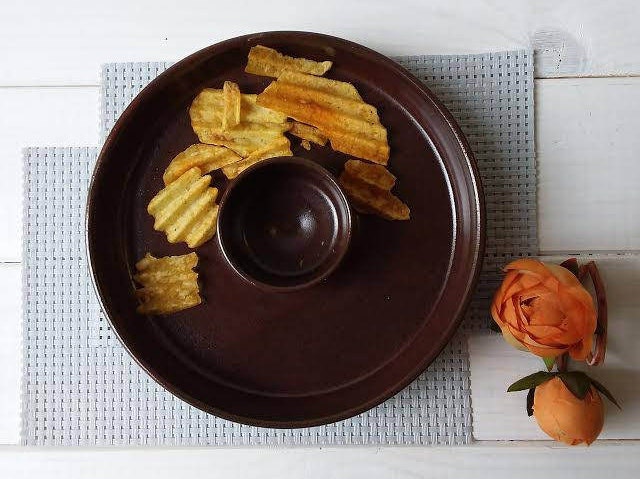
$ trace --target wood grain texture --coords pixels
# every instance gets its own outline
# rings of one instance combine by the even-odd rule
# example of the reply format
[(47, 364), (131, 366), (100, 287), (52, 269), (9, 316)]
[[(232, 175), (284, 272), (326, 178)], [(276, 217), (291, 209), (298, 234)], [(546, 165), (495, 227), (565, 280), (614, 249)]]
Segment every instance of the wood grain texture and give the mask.
[(605, 444), (570, 448), (544, 443), (537, 446), (525, 445), (512, 446), (500, 445), (467, 447), (307, 448), (292, 449), (272, 448), (231, 449), (225, 448), (184, 448), (90, 449), (72, 448), (22, 449), (11, 447), (0, 448), (0, 469), (7, 478), (29, 478), (72, 479), (76, 478), (119, 479), (152, 477), (157, 479), (201, 476), (206, 470), (206, 477), (254, 479), (277, 478), (330, 479), (400, 479), (404, 478), (525, 479), (565, 479), (569, 478), (598, 479), (603, 477), (603, 472), (616, 479), (635, 478), (640, 462), (639, 443)]
[(80, 85), (97, 84), (100, 64), (110, 61), (176, 60), (207, 45), (242, 34), (268, 30), (309, 30), (340, 36), (366, 45), (388, 55), (483, 52), (535, 46), (540, 53), (537, 64), (537, 75), (541, 77), (640, 74), (640, 32), (630, 20), (637, 15), (637, 4), (632, 0), (618, 1), (613, 6), (603, 2), (574, 0), (552, 1), (509, 0), (466, 2), (404, 0), (400, 1), (374, 0), (365, 3), (328, 0), (321, 2), (293, 2), (285, 0), (229, 2), (202, 0), (163, 3), (161, 9), (153, 0), (97, 2), (69, 0), (53, 3), (41, 1), (30, 2), (7, 2), (0, 17), (0, 62), (11, 67), (0, 70), (0, 85)]
[[(281, 29), (313, 30), (345, 37), (391, 55), (407, 54), (480, 52), (532, 46), (536, 49), (536, 77), (640, 75), (640, 31), (633, 21), (639, 10), (634, 0), (614, 2), (500, 0), (469, 3), (438, 0), (432, 2), (371, 0), (367, 5), (332, 0), (301, 6), (284, 0), (229, 2), (197, 0), (159, 5), (151, 0), (100, 3), (68, 0), (53, 4), (41, 0), (23, 4), (15, 2), (4, 5), (0, 19), (0, 61), (11, 66), (0, 70), (0, 85), (94, 85), (86, 88), (0, 88), (0, 151), (3, 163), (0, 187), (0, 261), (20, 260), (21, 198), (21, 148), (28, 145), (97, 145), (98, 72), (101, 64), (110, 61), (174, 60), (216, 41), (254, 31)], [(149, 475), (168, 477), (208, 470), (223, 477), (457, 477), (512, 477), (515, 469), (519, 477), (601, 477), (604, 470), (614, 477), (637, 477), (639, 442), (568, 449), (543, 441), (544, 446), (485, 446), (481, 442), (470, 448), (310, 449), (290, 450), (167, 449), (91, 451), (25, 450), (13, 447), (0, 448), (0, 469), (2, 477), (139, 477)], [(540, 170), (539, 199), (540, 244), (543, 250), (640, 250), (637, 188), (640, 162), (636, 162), (639, 96), (637, 79), (547, 80), (536, 83), (537, 143)], [(508, 439), (538, 437), (535, 424), (527, 425), (521, 399), (502, 392), (512, 378), (537, 368), (539, 363), (510, 349), (500, 349), (495, 339), (471, 341), (474, 420), (479, 437)], [(638, 427), (638, 395), (627, 386), (625, 378), (637, 379), (638, 368), (627, 370), (614, 364), (638, 357), (628, 344), (639, 337), (634, 319), (638, 314), (638, 256), (607, 259), (618, 265), (605, 268), (606, 280), (620, 290), (612, 326), (615, 336), (601, 378), (623, 400), (623, 412), (608, 417), (606, 435), (625, 422), (634, 432)], [(19, 266), (0, 265), (0, 385), (0, 443), (14, 443), (18, 441), (20, 301)], [(482, 373), (490, 385), (479, 388)], [(615, 270), (629, 281), (616, 280)]]
[(640, 162), (637, 155), (640, 150), (639, 120), (640, 102), (640, 78), (605, 78), (594, 79), (540, 80), (536, 82), (536, 140), (538, 171), (539, 238), (541, 251), (549, 253), (556, 251), (640, 251)]
[[(536, 84), (536, 142), (539, 179), (538, 191), (540, 248), (543, 252), (564, 251), (640, 251), (640, 164), (635, 154), (640, 149), (640, 135), (635, 134), (640, 124), (637, 113), (640, 106), (640, 78), (599, 78), (538, 80)], [(98, 87), (65, 87), (61, 88), (0, 88), (0, 126), (6, 134), (0, 136), (0, 149), (6, 168), (0, 176), (0, 199), (4, 207), (0, 209), (0, 223), (6, 226), (0, 230), (0, 261), (19, 261), (20, 255), (22, 147), (29, 145), (78, 145), (97, 144)]]
[[(621, 412), (605, 400), (606, 421), (601, 439), (640, 439), (640, 347), (640, 323), (638, 319), (640, 308), (640, 255), (620, 256), (614, 254), (586, 257), (579, 257), (580, 261), (595, 259), (606, 287), (609, 307), (609, 330), (608, 349), (604, 365), (597, 367), (589, 367), (583, 364), (571, 363), (572, 368), (586, 371), (596, 379), (606, 385), (623, 406)], [(520, 378), (544, 368), (541, 360), (531, 354), (514, 349), (505, 343), (500, 335), (470, 337), (469, 341), (474, 437), (479, 440), (531, 440), (548, 438), (538, 428), (534, 418), (528, 418), (525, 409), (526, 392), (505, 393), (508, 385)], [(543, 260), (558, 263), (568, 257), (542, 257)]]
[(67, 146), (97, 145), (98, 140), (98, 87), (84, 88), (69, 87), (49, 88), (0, 88), (0, 156), (2, 163), (0, 178), (0, 242), (0, 261), (20, 261), (22, 245), (22, 151), (24, 147), (37, 145), (42, 146), (54, 145)]
[(0, 363), (3, 367), (0, 367), (0, 404), (0, 444), (9, 444), (16, 443), (19, 437), (20, 413), (21, 348), (21, 269), (20, 264), (0, 264)]

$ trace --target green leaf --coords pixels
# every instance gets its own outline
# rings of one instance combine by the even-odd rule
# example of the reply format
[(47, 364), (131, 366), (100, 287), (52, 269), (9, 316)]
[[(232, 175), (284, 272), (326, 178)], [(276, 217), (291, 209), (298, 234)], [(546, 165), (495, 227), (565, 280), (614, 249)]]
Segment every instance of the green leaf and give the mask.
[(530, 389), (529, 389), (526, 400), (526, 410), (529, 417), (533, 415), (533, 407), (535, 391), (535, 387)]
[(567, 388), (571, 391), (573, 395), (579, 399), (584, 399), (591, 386), (591, 378), (584, 373), (579, 371), (572, 371), (570, 372), (566, 372), (558, 373), (558, 376)]
[(546, 366), (548, 371), (550, 371), (552, 370), (555, 363), (556, 359), (555, 357), (544, 357), (542, 358)]
[(617, 401), (604, 385), (597, 381), (593, 379), (591, 379), (591, 383), (594, 387), (608, 398), (612, 403), (618, 407), (618, 409), (621, 409), (621, 407)]
[(508, 387), (507, 392), (521, 391), (527, 389), (531, 389), (536, 387), (554, 377), (557, 373), (553, 373), (544, 371), (539, 371), (523, 378), (515, 382)]

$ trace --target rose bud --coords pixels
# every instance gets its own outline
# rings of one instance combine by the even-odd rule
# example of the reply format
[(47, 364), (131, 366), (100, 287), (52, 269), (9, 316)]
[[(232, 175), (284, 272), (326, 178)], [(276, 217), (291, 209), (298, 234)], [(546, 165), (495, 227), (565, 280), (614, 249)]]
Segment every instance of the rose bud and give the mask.
[(540, 428), (552, 438), (570, 445), (575, 445), (583, 443), (590, 444), (597, 438), (603, 428), (604, 420), (603, 402), (597, 390), (591, 385), (583, 399), (576, 397), (565, 385), (559, 377), (554, 377), (535, 388), (533, 404), (533, 414)]

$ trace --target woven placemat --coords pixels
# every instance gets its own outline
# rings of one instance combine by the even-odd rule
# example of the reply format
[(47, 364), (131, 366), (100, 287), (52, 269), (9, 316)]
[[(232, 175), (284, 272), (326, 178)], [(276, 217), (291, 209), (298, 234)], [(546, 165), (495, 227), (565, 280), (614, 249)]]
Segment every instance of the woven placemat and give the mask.
[[(487, 256), (478, 289), (462, 329), (425, 373), (399, 394), (364, 414), (328, 426), (290, 430), (277, 430), (240, 425), (205, 414), (172, 396), (141, 371), (111, 334), (90, 284), (84, 247), (84, 206), (89, 178), (98, 152), (97, 148), (30, 148), (24, 153), (24, 334), (22, 442), (27, 445), (240, 445), (465, 444), (471, 440), (471, 413), (468, 363), (463, 332), (486, 328), (488, 299), (498, 280), (497, 268), (512, 257), (536, 254), (535, 173), (533, 146), (533, 104), (532, 53), (521, 51), (482, 55), (401, 57), (396, 59), (431, 87), (458, 119), (478, 159), (485, 188), (488, 222)], [(165, 63), (107, 64), (103, 69), (101, 130), (106, 134), (124, 108), (142, 87), (167, 67)]]

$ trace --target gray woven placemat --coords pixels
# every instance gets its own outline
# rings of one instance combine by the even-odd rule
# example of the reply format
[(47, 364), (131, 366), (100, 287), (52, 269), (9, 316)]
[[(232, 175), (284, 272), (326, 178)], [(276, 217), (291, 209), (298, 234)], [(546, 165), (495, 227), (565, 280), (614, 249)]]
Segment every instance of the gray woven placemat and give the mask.
[[(428, 370), (402, 392), (381, 405), (359, 416), (326, 426), (292, 430), (277, 430), (240, 425), (205, 414), (172, 396), (143, 373), (113, 337), (96, 301), (88, 276), (83, 237), (84, 205), (89, 177), (98, 152), (97, 148), (32, 148), (24, 151), (24, 366), (22, 408), (22, 443), (29, 445), (230, 445), (465, 444), (471, 440), (471, 413), (468, 364), (463, 332), (486, 327), (486, 301), (497, 282), (497, 268), (511, 257), (536, 254), (535, 171), (533, 148), (533, 89), (531, 53), (519, 51), (485, 55), (406, 57), (396, 59), (430, 86), (456, 116), (476, 153), (484, 181), (488, 218), (487, 257), (479, 286), (461, 333), (456, 336)], [(165, 63), (107, 64), (103, 70), (101, 130), (106, 134), (122, 110), (144, 85), (167, 67)]]

